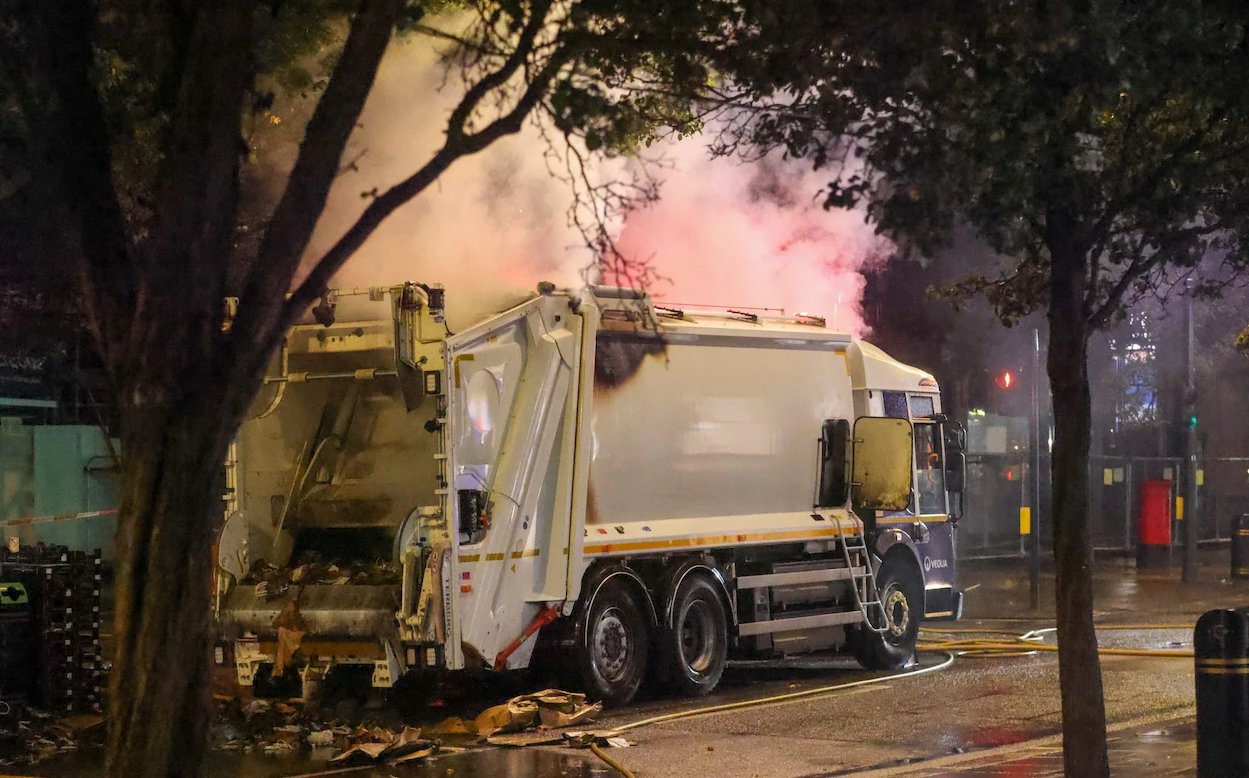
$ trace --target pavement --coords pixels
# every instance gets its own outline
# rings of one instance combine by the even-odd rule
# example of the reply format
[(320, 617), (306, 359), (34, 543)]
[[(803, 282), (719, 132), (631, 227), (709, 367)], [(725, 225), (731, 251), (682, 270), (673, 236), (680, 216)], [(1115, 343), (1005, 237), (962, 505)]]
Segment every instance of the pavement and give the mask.
[[(595, 727), (607, 729), (670, 714), (698, 710), (697, 715), (631, 729), (625, 734), (632, 747), (609, 751), (640, 778), (690, 778), (694, 776), (744, 776), (748, 778), (812, 778), (816, 776), (1062, 776), (1061, 723), (1056, 654), (1046, 652), (1005, 658), (958, 657), (945, 668), (946, 655), (929, 652), (920, 655), (920, 667), (939, 668), (924, 674), (846, 687), (879, 678), (845, 657), (818, 655), (782, 660), (731, 664), (718, 691), (702, 700), (677, 699), (653, 689), (631, 705), (605, 713)], [(1196, 774), (1192, 659), (1105, 656), (1102, 661), (1112, 773), (1117, 776), (1190, 776)], [(1095, 619), (1100, 626), (1130, 627), (1098, 630), (1102, 646), (1191, 649), (1192, 624), (1210, 608), (1249, 606), (1249, 581), (1228, 581), (1228, 550), (1204, 550), (1198, 583), (1182, 584), (1178, 570), (1137, 571), (1131, 560), (1099, 559), (1095, 571)], [(406, 770), (367, 768), (349, 773), (329, 772), (322, 756), (213, 753), (205, 774), (224, 777), (319, 776), (563, 776), (584, 778), (615, 775), (611, 768), (581, 749), (534, 746), (466, 751), (443, 755)], [(1053, 625), (1053, 576), (1042, 575), (1042, 608), (1031, 611), (1024, 559), (965, 563), (958, 574), (967, 594), (963, 621), (930, 625), (929, 638), (938, 639), (940, 628), (993, 628), (1012, 635)], [(74, 758), (45, 764), (27, 774), (69, 778), (98, 774), (98, 755), (83, 753)], [(702, 709), (797, 692), (819, 692), (742, 709)], [(499, 687), (490, 703), (513, 692)], [(486, 689), (478, 703), (483, 706), (492, 691)]]

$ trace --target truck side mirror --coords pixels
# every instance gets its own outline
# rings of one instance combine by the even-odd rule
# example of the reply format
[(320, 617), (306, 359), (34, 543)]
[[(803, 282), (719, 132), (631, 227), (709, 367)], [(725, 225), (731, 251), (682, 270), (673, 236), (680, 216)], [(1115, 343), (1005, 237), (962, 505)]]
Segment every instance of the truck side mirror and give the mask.
[(870, 510), (904, 510), (910, 505), (913, 483), (912, 457), (913, 431), (910, 422), (905, 419), (885, 417), (863, 417), (856, 420), (854, 430), (852, 495), (855, 507)]
[(815, 507), (843, 507), (848, 497), (847, 459), (850, 430), (849, 422), (844, 419), (828, 419), (823, 422), (819, 444), (819, 482), (817, 498)]
[(966, 429), (956, 421), (946, 419), (942, 423), (942, 432), (945, 451), (945, 478), (947, 491), (954, 494), (960, 494), (964, 492), (966, 487)]
[(945, 477), (947, 491), (951, 493), (961, 493), (965, 491), (966, 485), (966, 455), (961, 451), (947, 452), (945, 463), (946, 472)]

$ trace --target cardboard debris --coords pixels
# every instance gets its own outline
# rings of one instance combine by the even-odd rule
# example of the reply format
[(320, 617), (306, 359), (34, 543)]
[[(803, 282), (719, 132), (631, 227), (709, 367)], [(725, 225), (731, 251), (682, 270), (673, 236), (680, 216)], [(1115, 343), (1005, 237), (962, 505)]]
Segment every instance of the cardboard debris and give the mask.
[(344, 765), (373, 762), (377, 760), (388, 744), (380, 743), (361, 743), (350, 748), (329, 760), (329, 764)]
[(584, 694), (567, 692), (556, 689), (547, 689), (539, 692), (514, 697), (506, 703), (489, 708), (481, 713), (474, 722), (476, 731), (481, 737), (491, 738), (497, 735), (521, 731), (536, 725), (551, 729), (583, 724), (595, 719), (602, 709), (599, 703), (587, 704)]
[(358, 738), (380, 738), (385, 735), (385, 740), (376, 739), (371, 742), (360, 742), (329, 760), (331, 764), (340, 765), (366, 764), (378, 761), (384, 761), (390, 764), (406, 763), (427, 757), (437, 751), (439, 745), (437, 741), (421, 738), (421, 730), (406, 726), (400, 734), (394, 735), (381, 728), (367, 729), (361, 728), (355, 733)]
[(437, 751), (438, 747), (435, 745), (414, 751), (389, 761), (388, 764), (393, 765), (397, 765), (409, 763), (428, 757)]
[(487, 744), (509, 747), (522, 747), (536, 745), (549, 745), (562, 743), (564, 738), (563, 733), (553, 732), (548, 729), (536, 729), (513, 733), (509, 733), (492, 736), (486, 739)]
[(420, 728), (405, 727), (402, 731), (394, 737), (383, 753), (383, 758), (389, 759), (399, 757), (429, 747), (434, 741), (422, 738)]
[(376, 727), (370, 728), (362, 726), (356, 728), (353, 734), (353, 739), (359, 743), (380, 743), (389, 745), (396, 739), (396, 735), (392, 732), (381, 727)]
[(579, 725), (596, 719), (602, 708), (601, 702), (590, 705), (583, 705), (579, 708), (571, 712), (565, 712), (561, 710), (552, 708), (540, 708), (539, 714), (541, 724), (544, 728), (553, 729)]
[(523, 697), (517, 697), (503, 704), (488, 708), (476, 717), (474, 723), (478, 736), (487, 737), (502, 732), (513, 732), (525, 729), (536, 722), (538, 714), (538, 707), (536, 703)]
[(298, 595), (290, 601), (285, 604), (273, 620), (273, 625), (277, 627), (277, 648), (272, 671), (273, 677), (279, 677), (285, 673), (286, 668), (294, 657), (301, 643), (306, 630), (306, 623), (302, 615), (299, 611)]

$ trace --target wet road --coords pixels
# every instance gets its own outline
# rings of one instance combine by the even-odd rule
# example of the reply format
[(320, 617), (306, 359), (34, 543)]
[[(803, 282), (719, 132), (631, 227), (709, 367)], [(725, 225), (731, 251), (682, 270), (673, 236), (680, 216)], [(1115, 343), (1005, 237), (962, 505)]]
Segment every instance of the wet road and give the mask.
[[(717, 713), (630, 730), (625, 736), (635, 745), (610, 752), (642, 777), (722, 775), (769, 777), (844, 775), (872, 769), (877, 775), (997, 774), (979, 764), (992, 756), (1016, 754), (1031, 761), (1013, 763), (1010, 775), (1029, 776), (1054, 775), (1054, 736), (1060, 729), (1056, 654), (1044, 653), (1012, 658), (962, 658), (940, 672), (785, 703)], [(1096, 619), (1103, 624), (1180, 624), (1179, 628), (1148, 628), (1099, 632), (1101, 644), (1165, 649), (1190, 647), (1191, 625), (1207, 608), (1249, 605), (1249, 584), (1227, 582), (1227, 551), (1209, 554), (1198, 585), (1182, 585), (1176, 573), (1137, 574), (1131, 563), (1098, 562)], [(1177, 753), (1173, 742), (1147, 736), (1165, 723), (1192, 717), (1193, 693), (1192, 660), (1105, 656), (1103, 674), (1108, 716), (1120, 739), (1129, 738), (1139, 757), (1127, 775), (1183, 775), (1191, 754)], [(713, 696), (697, 701), (670, 699), (658, 691), (625, 708), (609, 712), (595, 725), (599, 730), (677, 711), (852, 682), (870, 677), (849, 659), (819, 656), (776, 662), (734, 664), (727, 670), (722, 686)], [(340, 776), (609, 776), (614, 773), (589, 753), (556, 746), (446, 754), (417, 767), (357, 770)], [(998, 562), (965, 566), (961, 574), (967, 593), (967, 615), (957, 628), (988, 626), (1019, 632), (1053, 624), (1052, 605), (1034, 614), (1027, 610), (1028, 585), (1020, 565)], [(243, 755), (217, 752), (208, 767), (210, 776), (259, 778), (326, 774), (324, 762), (300, 756)], [(27, 773), (74, 777), (99, 774), (89, 754)], [(1043, 602), (1052, 602), (1053, 576), (1046, 576)], [(927, 654), (922, 661), (933, 664), (945, 657)], [(513, 691), (499, 688), (495, 698)]]

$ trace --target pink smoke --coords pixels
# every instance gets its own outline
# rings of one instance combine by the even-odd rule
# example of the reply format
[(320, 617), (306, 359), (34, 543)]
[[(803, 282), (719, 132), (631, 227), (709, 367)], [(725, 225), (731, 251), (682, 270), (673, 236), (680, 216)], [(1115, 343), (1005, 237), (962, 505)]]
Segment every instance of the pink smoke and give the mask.
[(702, 138), (694, 137), (670, 146), (664, 156), (675, 165), (664, 178), (660, 202), (627, 215), (617, 240), (623, 254), (649, 260), (663, 278), (649, 290), (655, 300), (739, 308), (779, 308), (789, 315), (801, 312), (823, 316), (834, 329), (861, 335), (865, 330), (860, 305), (864, 282), (862, 271), (887, 258), (894, 246), (865, 223), (862, 211), (823, 210), (818, 193), (829, 177), (795, 162), (772, 158), (750, 163), (708, 158)]

